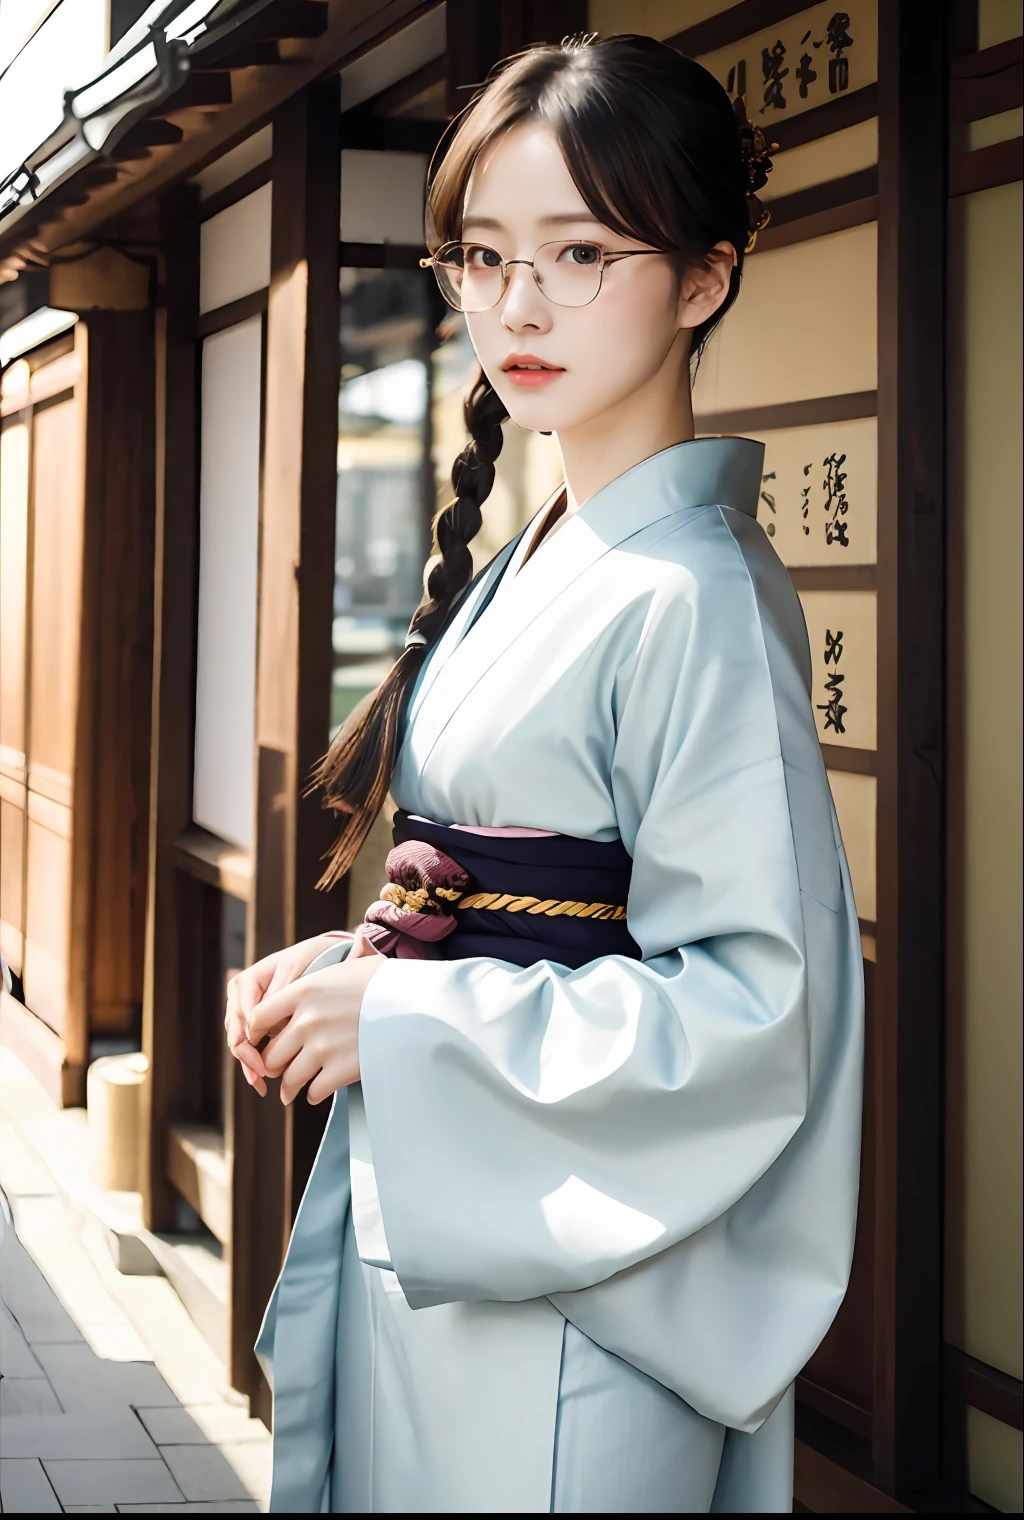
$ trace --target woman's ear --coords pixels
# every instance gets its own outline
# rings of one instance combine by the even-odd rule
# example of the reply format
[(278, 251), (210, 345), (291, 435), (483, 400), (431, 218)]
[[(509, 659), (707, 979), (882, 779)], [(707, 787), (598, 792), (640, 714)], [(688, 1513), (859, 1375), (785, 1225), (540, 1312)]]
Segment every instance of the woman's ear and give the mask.
[(722, 240), (705, 254), (704, 264), (686, 269), (681, 283), (677, 321), (680, 328), (687, 329), (695, 328), (711, 318), (728, 296), (732, 271), (738, 262), (736, 250), (731, 243)]

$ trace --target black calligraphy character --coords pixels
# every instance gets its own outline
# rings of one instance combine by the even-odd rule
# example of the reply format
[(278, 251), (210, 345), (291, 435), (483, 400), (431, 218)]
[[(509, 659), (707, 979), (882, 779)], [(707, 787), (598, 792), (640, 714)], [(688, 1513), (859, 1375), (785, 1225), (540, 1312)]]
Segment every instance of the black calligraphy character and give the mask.
[[(772, 513), (776, 515), (776, 504), (774, 495), (762, 489), (760, 493), (760, 500), (764, 502)], [(776, 472), (770, 472), (762, 476), (762, 486), (769, 481), (777, 479)], [(766, 531), (768, 537), (774, 537), (776, 529), (774, 523), (768, 523)]]
[(783, 82), (791, 71), (782, 65), (787, 51), (784, 44), (779, 38), (770, 50), (766, 48), (762, 50), (762, 61), (763, 81), (765, 86), (763, 98), (764, 102), (760, 114), (764, 114), (770, 107), (783, 111), (786, 107)]
[[(809, 496), (812, 486), (808, 484), (801, 489), (801, 507), (802, 529), (805, 536), (809, 536), (810, 528), (808, 523), (809, 511)], [(803, 467), (804, 478), (808, 477), (813, 465), (809, 463)]]
[(824, 655), (824, 660), (827, 668), (831, 666), (831, 671), (825, 685), (828, 701), (822, 704), (816, 704), (816, 709), (825, 712), (824, 730), (827, 734), (830, 728), (838, 734), (845, 733), (844, 717), (848, 710), (842, 701), (845, 675), (838, 672), (838, 667), (843, 651), (843, 633), (841, 629), (834, 634), (827, 628)]
[[(799, 83), (799, 94), (802, 99), (807, 99), (809, 87), (818, 77), (817, 72), (812, 68), (812, 56), (805, 51), (802, 55), (795, 76)], [(808, 30), (801, 40), (801, 46), (805, 46), (812, 33)]]
[(831, 95), (845, 91), (849, 84), (849, 61), (845, 54), (845, 50), (853, 45), (853, 40), (849, 32), (850, 18), (849, 13), (837, 12), (831, 18), (827, 27), (826, 38), (832, 57), (829, 63), (829, 88)]
[(845, 453), (837, 456), (834, 452), (822, 462), (827, 474), (822, 484), (826, 494), (825, 511), (829, 515), (825, 528), (826, 544), (837, 543), (843, 547), (849, 547), (847, 517), (849, 505), (845, 491), (847, 474), (842, 468), (847, 458)]
[(727, 92), (731, 98), (745, 98), (746, 92), (746, 62), (742, 59), (730, 68), (727, 79)]

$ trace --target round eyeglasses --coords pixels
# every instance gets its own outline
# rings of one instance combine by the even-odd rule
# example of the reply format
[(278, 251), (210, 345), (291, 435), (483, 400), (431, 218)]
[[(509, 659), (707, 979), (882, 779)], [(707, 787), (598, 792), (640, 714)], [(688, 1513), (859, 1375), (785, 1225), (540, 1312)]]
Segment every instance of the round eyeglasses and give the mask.
[(621, 259), (660, 253), (657, 249), (606, 251), (593, 243), (556, 241), (547, 243), (538, 248), (532, 260), (520, 259), (503, 260), (496, 250), (485, 245), (468, 242), (450, 242), (419, 262), (421, 268), (433, 268), (441, 293), (448, 304), (457, 311), (473, 314), (491, 309), (499, 303), (508, 288), (511, 267), (520, 264), (530, 267), (537, 286), (548, 300), (563, 307), (582, 307), (595, 300), (601, 289), (605, 269)]

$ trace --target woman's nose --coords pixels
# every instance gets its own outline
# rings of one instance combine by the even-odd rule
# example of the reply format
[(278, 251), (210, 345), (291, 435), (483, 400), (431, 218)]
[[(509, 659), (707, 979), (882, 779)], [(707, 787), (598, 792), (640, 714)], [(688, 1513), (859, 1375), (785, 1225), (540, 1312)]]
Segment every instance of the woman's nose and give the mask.
[(534, 279), (532, 267), (524, 263), (516, 263), (510, 268), (508, 287), (502, 302), (501, 323), (510, 331), (521, 331), (527, 328), (544, 333), (550, 329), (552, 320), (549, 302), (543, 296)]

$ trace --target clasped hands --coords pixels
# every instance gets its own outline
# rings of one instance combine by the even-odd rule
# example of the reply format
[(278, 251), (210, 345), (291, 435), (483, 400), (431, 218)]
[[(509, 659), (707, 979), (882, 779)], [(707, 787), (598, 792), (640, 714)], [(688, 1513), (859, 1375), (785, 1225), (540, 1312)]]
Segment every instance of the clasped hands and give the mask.
[[(336, 941), (323, 935), (275, 953), (230, 979), (224, 1025), (229, 1049), (240, 1062), (245, 1079), (262, 1098), (267, 1092), (267, 1077), (281, 1077), (280, 1098), (285, 1105), (292, 1103), (305, 1084), (309, 1083), (308, 1102), (318, 1104), (338, 1090), (359, 1080), (358, 1031), (361, 1002), (369, 981), (385, 961), (376, 953), (342, 961), (306, 977), (304, 973), (315, 957)], [(258, 1047), (266, 1037), (269, 1041), (261, 1051)]]

